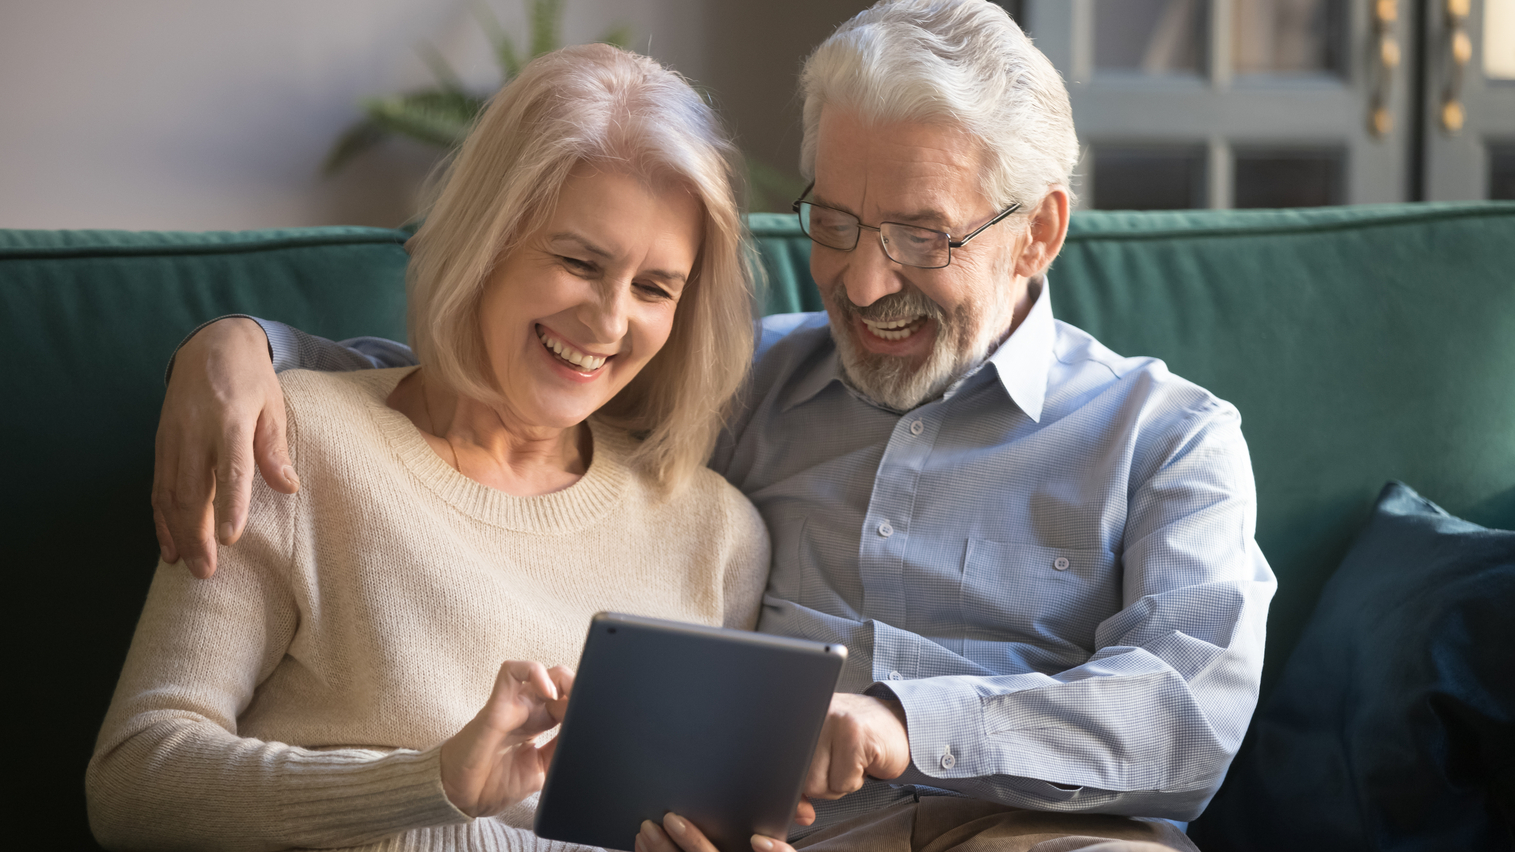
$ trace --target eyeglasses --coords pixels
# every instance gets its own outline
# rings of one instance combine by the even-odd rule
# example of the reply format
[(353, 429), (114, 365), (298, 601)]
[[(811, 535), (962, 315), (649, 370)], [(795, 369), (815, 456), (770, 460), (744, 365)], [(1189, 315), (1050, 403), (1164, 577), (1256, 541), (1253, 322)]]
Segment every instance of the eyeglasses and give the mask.
[(960, 240), (953, 240), (947, 232), (898, 223), (886, 222), (877, 227), (864, 225), (852, 213), (804, 201), (815, 185), (812, 181), (791, 208), (797, 215), (803, 231), (814, 243), (837, 250), (851, 251), (857, 246), (861, 229), (877, 231), (884, 252), (891, 260), (906, 266), (927, 269), (944, 268), (951, 264), (951, 250), (965, 245), (973, 238), (1019, 209), (1020, 203), (1013, 204)]

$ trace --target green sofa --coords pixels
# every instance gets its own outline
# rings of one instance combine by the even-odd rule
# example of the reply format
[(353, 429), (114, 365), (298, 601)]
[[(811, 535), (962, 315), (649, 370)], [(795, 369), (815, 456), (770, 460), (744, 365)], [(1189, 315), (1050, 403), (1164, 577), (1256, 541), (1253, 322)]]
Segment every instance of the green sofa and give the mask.
[[(1121, 353), (1161, 356), (1173, 370), (1233, 402), (1242, 412), (1259, 490), (1257, 537), (1280, 580), (1269, 623), (1265, 695), (1385, 480), (1401, 479), (1453, 513), (1486, 526), (1515, 529), (1515, 203), (1480, 203), (1240, 212), (1076, 213), (1066, 247), (1051, 273), (1054, 312)], [(15, 848), (93, 848), (85, 818), (82, 776), (156, 560), (149, 500), (154, 433), (166, 360), (184, 334), (203, 320), (234, 311), (278, 319), (323, 336), (403, 335), (404, 231), (336, 227), (238, 233), (0, 232), (0, 362), (10, 365), (3, 378), (4, 487), (0, 502), (13, 611), (7, 623), (10, 738), (20, 763), (9, 805)], [(768, 313), (819, 308), (807, 266), (809, 245), (789, 216), (752, 216), (769, 283), (763, 302)]]

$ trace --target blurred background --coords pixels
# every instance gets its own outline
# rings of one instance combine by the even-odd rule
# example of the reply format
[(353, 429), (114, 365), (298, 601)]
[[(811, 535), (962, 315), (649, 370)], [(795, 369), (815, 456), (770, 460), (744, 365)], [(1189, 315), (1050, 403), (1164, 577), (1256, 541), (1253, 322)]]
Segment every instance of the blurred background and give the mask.
[[(504, 59), (523, 60), (539, 47), (612, 38), (672, 65), (708, 92), (734, 127), (752, 163), (755, 209), (785, 210), (798, 188), (799, 105), (793, 91), (800, 62), (836, 25), (869, 4), (861, 0), (319, 0), (263, 0), (251, 4), (192, 0), (5, 0), (0, 5), (0, 227), (216, 230), (328, 224), (398, 225), (415, 214), (463, 110), (500, 84)], [(1007, 0), (1004, 4), (1068, 80), (1083, 151), (1077, 187), (1084, 208), (1125, 209), (1267, 207), (1446, 199), (1515, 198), (1515, 0)], [(336, 163), (330, 159), (343, 138), (350, 143)]]

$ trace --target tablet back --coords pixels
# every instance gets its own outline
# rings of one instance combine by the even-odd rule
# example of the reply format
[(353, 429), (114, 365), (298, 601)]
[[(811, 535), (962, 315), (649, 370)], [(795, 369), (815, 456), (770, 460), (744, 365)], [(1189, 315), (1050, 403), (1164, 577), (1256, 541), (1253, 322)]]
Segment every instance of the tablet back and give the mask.
[(658, 821), (670, 810), (692, 821), (723, 852), (750, 852), (752, 833), (784, 838), (846, 654), (845, 647), (774, 636), (601, 612), (591, 625), (557, 748), (536, 813), (535, 830), (540, 837), (630, 851), (643, 819)]

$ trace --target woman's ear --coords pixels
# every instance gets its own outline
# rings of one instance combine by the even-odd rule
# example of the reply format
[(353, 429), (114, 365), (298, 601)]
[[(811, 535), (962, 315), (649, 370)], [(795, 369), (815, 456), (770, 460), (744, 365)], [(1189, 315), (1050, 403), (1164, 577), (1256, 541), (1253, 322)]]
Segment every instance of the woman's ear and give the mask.
[(1067, 189), (1061, 186), (1053, 186), (1041, 199), (1030, 213), (1029, 229), (1029, 240), (1016, 262), (1015, 276), (1029, 278), (1042, 274), (1061, 250), (1068, 228), (1070, 203)]

